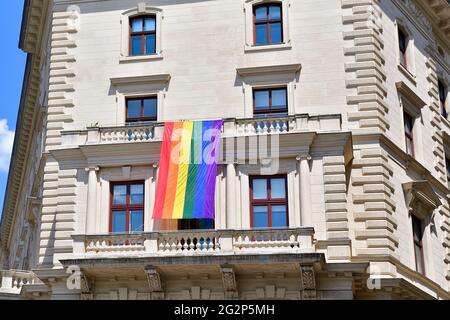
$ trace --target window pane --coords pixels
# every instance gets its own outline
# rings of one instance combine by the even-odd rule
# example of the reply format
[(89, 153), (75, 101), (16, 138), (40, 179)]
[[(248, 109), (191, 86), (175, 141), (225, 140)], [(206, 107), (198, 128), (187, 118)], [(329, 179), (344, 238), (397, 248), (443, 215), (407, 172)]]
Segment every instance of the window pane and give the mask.
[(273, 20), (277, 20), (281, 19), (281, 7), (279, 6), (270, 6), (269, 9), (269, 19)]
[(269, 92), (267, 91), (255, 91), (254, 95), (255, 103), (255, 109), (268, 109), (269, 107)]
[(424, 267), (422, 257), (423, 253), (421, 248), (418, 246), (416, 244), (414, 248), (416, 261), (417, 270), (418, 272), (423, 274), (424, 272)]
[(142, 18), (132, 19), (132, 31), (135, 32), (142, 32), (143, 30), (143, 20)]
[(141, 55), (142, 49), (142, 37), (140, 36), (133, 36), (132, 39), (131, 43), (132, 47), (131, 53), (133, 56), (137, 55)]
[(286, 198), (285, 181), (285, 179), (281, 178), (277, 178), (275, 179), (271, 179), (271, 198), (276, 199), (282, 199)]
[(406, 150), (407, 154), (412, 155), (413, 153), (412, 142), (407, 136), (406, 139)]
[(286, 89), (278, 89), (272, 91), (272, 107), (278, 109), (282, 108), (286, 108), (287, 104), (286, 97)]
[(144, 102), (144, 116), (147, 117), (156, 117), (157, 115), (157, 100), (156, 98), (152, 98), (150, 99), (145, 99)]
[(258, 45), (267, 44), (267, 35), (266, 24), (260, 24), (255, 26), (256, 38), (256, 44)]
[(146, 38), (146, 54), (155, 54), (156, 52), (156, 37), (153, 33), (152, 35), (147, 35)]
[(126, 204), (127, 188), (126, 186), (122, 185), (115, 185), (113, 191), (113, 204), (117, 204), (122, 205)]
[(127, 117), (130, 118), (140, 118), (141, 116), (141, 100), (128, 100), (127, 104), (128, 106)]
[(267, 228), (268, 226), (268, 207), (266, 206), (256, 206), (254, 207), (253, 208), (254, 218), (253, 225), (254, 223), (254, 228)]
[(145, 21), (144, 26), (144, 30), (147, 31), (155, 31), (156, 29), (156, 22), (155, 18), (146, 18)]
[(139, 184), (141, 185), (131, 185), (130, 188), (130, 203), (133, 204), (142, 204), (144, 199), (144, 189), (143, 185)]
[(130, 212), (130, 232), (136, 232), (143, 231), (143, 211), (141, 210), (133, 210), (131, 211)]
[(271, 43), (281, 43), (282, 41), (282, 32), (281, 23), (271, 23), (270, 26), (270, 39)]
[(255, 14), (257, 22), (258, 21), (263, 21), (267, 20), (267, 7), (263, 6), (264, 7), (260, 7), (255, 10)]
[(265, 179), (257, 179), (253, 180), (253, 199), (266, 199), (268, 198), (267, 191), (267, 180)]
[(272, 227), (287, 227), (287, 213), (286, 206), (284, 205), (275, 205), (277, 206), (272, 206)]
[(113, 212), (112, 223), (112, 232), (121, 233), (126, 232), (126, 212), (124, 211), (115, 211)]

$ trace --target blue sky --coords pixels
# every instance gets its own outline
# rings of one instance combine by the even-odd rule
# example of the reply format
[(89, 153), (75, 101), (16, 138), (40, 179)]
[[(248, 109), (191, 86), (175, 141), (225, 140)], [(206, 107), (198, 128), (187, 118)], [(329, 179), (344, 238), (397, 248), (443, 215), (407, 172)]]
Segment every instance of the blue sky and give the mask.
[(3, 1), (2, 5), (5, 12), (8, 12), (0, 20), (0, 29), (3, 30), (2, 35), (2, 50), (0, 50), (0, 61), (2, 73), (2, 77), (0, 77), (0, 88), (2, 88), (2, 97), (0, 107), (0, 216), (3, 206), (4, 194), (6, 186), (10, 154), (13, 140), (13, 136), (16, 125), (17, 112), (19, 104), (23, 76), (26, 58), (26, 54), (18, 48), (21, 21), (23, 5), (23, 1)]

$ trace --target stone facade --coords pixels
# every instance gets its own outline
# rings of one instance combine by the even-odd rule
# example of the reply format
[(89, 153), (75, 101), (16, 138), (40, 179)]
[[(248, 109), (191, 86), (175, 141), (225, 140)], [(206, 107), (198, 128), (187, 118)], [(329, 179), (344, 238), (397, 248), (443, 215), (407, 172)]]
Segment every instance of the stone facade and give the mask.
[[(450, 156), (450, 121), (442, 115), (439, 82), (450, 88), (450, 4), (444, 0), (219, 0), (215, 1), (73, 0), (27, 0), (20, 43), (28, 58), (12, 163), (1, 226), (0, 271), (0, 298), (13, 299), (338, 299), (450, 299), (450, 215), (447, 160)], [(164, 121), (212, 119), (224, 119), (223, 148), (217, 178), (215, 230), (180, 230), (177, 221), (157, 221), (152, 219), (163, 125)], [(263, 174), (284, 174), (287, 186), (288, 224), (282, 229), (252, 230), (250, 178)], [(143, 233), (113, 234), (110, 228), (110, 190), (112, 182), (145, 181)], [(282, 44), (254, 46), (252, 7), (267, 3), (280, 4), (283, 20)], [(129, 56), (129, 19), (141, 15), (152, 15), (156, 18), (155, 55)], [(253, 89), (285, 86), (288, 104), (287, 115), (256, 119), (253, 110)], [(157, 96), (157, 122), (128, 126), (124, 115), (127, 97)], [(424, 271), (418, 270), (412, 219), (420, 219), (423, 229), (422, 245)], [(413, 118), (414, 155), (409, 154), (405, 146), (404, 112)], [(407, 36), (407, 64), (400, 64), (399, 29)], [(257, 147), (268, 141), (277, 147), (262, 155)], [(450, 111), (450, 98), (445, 102)]]

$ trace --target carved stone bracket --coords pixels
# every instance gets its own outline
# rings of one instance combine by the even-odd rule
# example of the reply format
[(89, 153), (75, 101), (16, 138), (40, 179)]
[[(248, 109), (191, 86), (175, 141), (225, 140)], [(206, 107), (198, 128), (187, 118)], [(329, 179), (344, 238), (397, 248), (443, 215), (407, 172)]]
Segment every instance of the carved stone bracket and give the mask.
[(315, 299), (317, 296), (316, 287), (315, 274), (314, 267), (311, 265), (301, 265), (300, 267), (301, 289), (301, 293), (302, 299), (306, 300), (307, 299)]
[(221, 269), (223, 284), (225, 292), (225, 298), (228, 299), (233, 299), (238, 297), (237, 285), (236, 280), (235, 274), (232, 266), (226, 265), (222, 265)]
[(147, 266), (144, 271), (145, 271), (147, 278), (149, 286), (149, 287), (152, 297), (153, 300), (159, 300), (164, 299), (164, 292), (160, 274), (156, 267), (152, 266)]
[(421, 219), (425, 218), (432, 215), (433, 211), (439, 207), (442, 204), (439, 198), (428, 181), (412, 181), (414, 182), (409, 182), (402, 185), (405, 197), (406, 205), (410, 214), (413, 214), (417, 216)]

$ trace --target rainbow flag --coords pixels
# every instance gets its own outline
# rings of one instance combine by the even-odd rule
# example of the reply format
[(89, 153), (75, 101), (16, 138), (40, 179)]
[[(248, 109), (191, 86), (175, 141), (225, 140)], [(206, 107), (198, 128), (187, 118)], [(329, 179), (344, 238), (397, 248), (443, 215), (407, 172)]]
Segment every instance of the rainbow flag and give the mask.
[(153, 214), (153, 219), (214, 219), (214, 200), (217, 171), (217, 166), (221, 136), (222, 120), (213, 121), (179, 122), (169, 122), (165, 123), (160, 159), (155, 204)]

